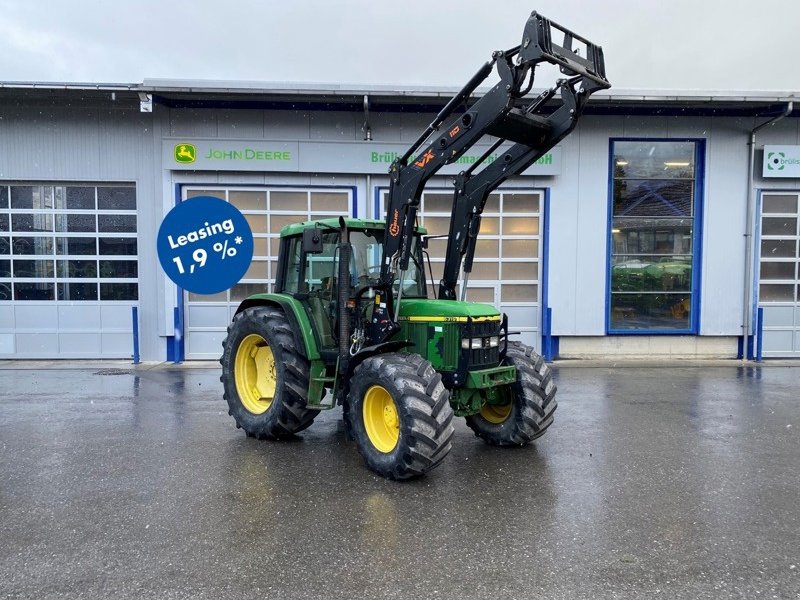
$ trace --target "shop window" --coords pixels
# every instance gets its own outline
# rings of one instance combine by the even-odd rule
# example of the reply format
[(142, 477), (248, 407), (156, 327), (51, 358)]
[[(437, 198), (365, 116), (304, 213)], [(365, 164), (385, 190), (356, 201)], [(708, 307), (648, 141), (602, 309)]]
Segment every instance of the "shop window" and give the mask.
[(697, 329), (697, 287), (699, 186), (701, 177), (698, 168), (701, 142), (682, 140), (670, 141), (618, 140), (612, 142), (612, 192), (610, 212), (609, 300), (608, 329), (609, 333), (694, 333)]

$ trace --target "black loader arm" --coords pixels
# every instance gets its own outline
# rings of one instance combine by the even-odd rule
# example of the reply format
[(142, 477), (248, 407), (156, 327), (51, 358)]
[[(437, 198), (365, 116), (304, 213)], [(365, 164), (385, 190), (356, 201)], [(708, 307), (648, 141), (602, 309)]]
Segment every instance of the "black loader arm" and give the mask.
[(579, 75), (566, 79), (559, 80), (555, 87), (542, 93), (525, 111), (530, 114), (537, 114), (556, 94), (560, 94), (560, 104), (550, 115), (543, 117), (548, 133), (541, 143), (534, 145), (516, 143), (476, 174), (472, 173), (506, 140), (500, 139), (494, 144), (467, 170), (460, 173), (455, 180), (455, 191), (442, 280), (439, 285), (438, 295), (439, 299), (456, 299), (456, 288), (463, 260), (464, 268), (464, 281), (461, 292), (461, 300), (466, 298), (466, 286), (472, 267), (482, 213), (490, 193), (509, 178), (519, 174), (548, 152), (575, 128), (591, 94), (599, 89), (608, 88), (608, 84), (600, 85), (591, 78)]
[[(399, 326), (397, 322), (402, 285), (396, 300), (393, 296), (393, 285), (398, 272), (401, 279), (408, 268), (420, 198), (426, 182), (445, 165), (453, 162), (485, 135), (493, 135), (503, 141), (515, 142), (512, 148), (517, 158), (513, 160), (518, 173), (538, 158), (536, 152), (543, 153), (571, 130), (574, 124), (558, 138), (560, 121), (542, 116), (537, 109), (547, 103), (542, 94), (526, 107), (525, 98), (532, 88), (535, 66), (543, 62), (555, 64), (576, 84), (585, 81), (583, 88), (572, 89), (572, 93), (588, 96), (593, 90), (610, 86), (605, 78), (602, 49), (534, 12), (526, 23), (521, 44), (506, 51), (493, 52), (492, 57), (447, 104), (403, 156), (394, 161), (390, 169), (390, 182), (380, 279), (372, 316), (372, 343), (379, 343), (389, 337)], [(482, 82), (488, 78), (495, 67), (500, 81), (463, 112), (456, 114)], [(564, 34), (560, 45), (553, 42), (553, 31)], [(453, 223), (459, 210), (458, 201), (451, 215)], [(575, 44), (583, 46), (583, 56), (574, 50)]]

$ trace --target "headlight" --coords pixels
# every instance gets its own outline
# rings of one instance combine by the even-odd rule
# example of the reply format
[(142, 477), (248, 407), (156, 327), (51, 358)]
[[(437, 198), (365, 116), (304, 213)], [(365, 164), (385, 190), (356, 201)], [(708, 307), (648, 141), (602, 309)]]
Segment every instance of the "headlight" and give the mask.
[(470, 339), (468, 338), (464, 338), (461, 342), (461, 348), (466, 350), (470, 348)]
[(483, 346), (483, 339), (481, 338), (475, 338), (471, 339), (471, 348), (474, 349), (481, 349)]
[(489, 338), (489, 347), (493, 348), (499, 346), (499, 336), (494, 336)]

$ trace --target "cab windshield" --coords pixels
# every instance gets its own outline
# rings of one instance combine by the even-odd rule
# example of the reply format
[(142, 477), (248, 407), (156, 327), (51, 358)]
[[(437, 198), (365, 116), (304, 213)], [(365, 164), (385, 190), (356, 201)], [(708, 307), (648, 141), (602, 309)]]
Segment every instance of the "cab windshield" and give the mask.
[[(378, 283), (380, 275), (382, 252), (383, 230), (350, 231), (350, 240), (352, 247), (351, 270), (354, 287), (360, 287)], [(419, 237), (415, 236), (412, 243), (411, 260), (403, 281), (403, 297), (427, 297), (421, 248), (419, 242)], [(399, 272), (394, 284), (394, 294), (399, 292)]]

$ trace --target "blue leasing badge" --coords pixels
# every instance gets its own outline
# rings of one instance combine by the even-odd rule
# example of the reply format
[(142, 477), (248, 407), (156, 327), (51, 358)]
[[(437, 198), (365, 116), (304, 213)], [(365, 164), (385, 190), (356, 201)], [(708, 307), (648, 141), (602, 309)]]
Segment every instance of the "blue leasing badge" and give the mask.
[(253, 253), (253, 236), (247, 220), (237, 208), (224, 200), (210, 196), (199, 196), (180, 202), (166, 215), (160, 227), (157, 240), (157, 249), (161, 266), (169, 278), (181, 288), (197, 294), (214, 294), (231, 288), (243, 277), (250, 265)]

